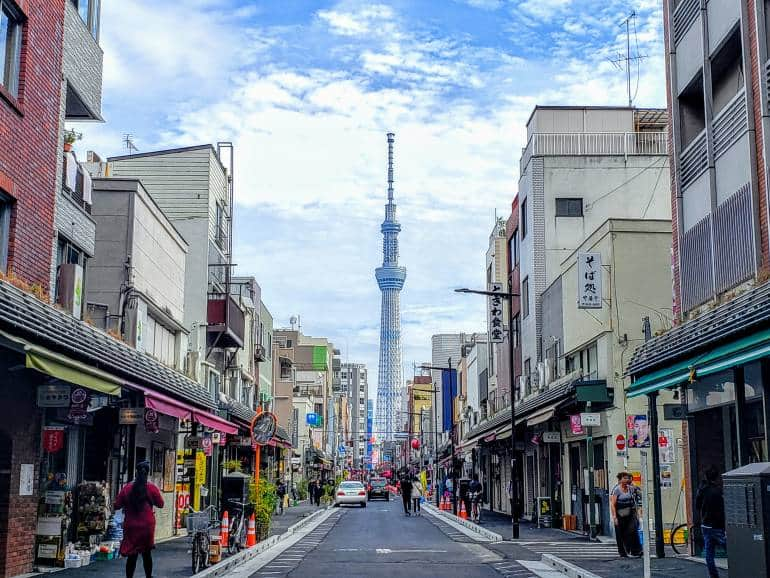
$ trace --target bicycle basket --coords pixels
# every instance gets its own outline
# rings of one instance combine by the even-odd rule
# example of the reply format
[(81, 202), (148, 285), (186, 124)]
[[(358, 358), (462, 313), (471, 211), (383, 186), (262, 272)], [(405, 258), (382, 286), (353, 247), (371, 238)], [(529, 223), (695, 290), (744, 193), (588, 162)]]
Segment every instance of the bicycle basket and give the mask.
[(196, 512), (188, 514), (186, 520), (188, 533), (206, 530), (210, 525), (210, 513), (206, 511), (204, 512)]

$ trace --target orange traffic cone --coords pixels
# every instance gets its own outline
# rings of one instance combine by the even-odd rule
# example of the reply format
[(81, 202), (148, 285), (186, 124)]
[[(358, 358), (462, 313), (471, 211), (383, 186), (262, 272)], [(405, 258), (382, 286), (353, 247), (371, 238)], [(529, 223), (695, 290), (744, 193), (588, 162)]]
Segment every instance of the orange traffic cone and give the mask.
[(461, 519), (463, 519), (467, 520), (468, 518), (468, 514), (465, 509), (462, 501), (460, 501), (458, 510), (458, 514)]
[(247, 549), (256, 545), (256, 537), (255, 518), (253, 513), (249, 519), (248, 526), (246, 544)]
[(221, 523), (220, 542), (223, 548), (227, 548), (229, 544), (229, 515), (227, 511), (224, 511)]

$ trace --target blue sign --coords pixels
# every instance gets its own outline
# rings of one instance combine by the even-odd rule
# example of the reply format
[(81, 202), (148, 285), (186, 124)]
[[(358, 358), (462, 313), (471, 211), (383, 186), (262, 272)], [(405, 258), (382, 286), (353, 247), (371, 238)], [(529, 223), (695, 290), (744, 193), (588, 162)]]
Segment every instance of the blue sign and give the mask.
[(313, 427), (319, 427), (321, 424), (321, 416), (316, 413), (306, 413), (306, 425)]
[(346, 453), (345, 446), (341, 445), (338, 448), (338, 455), (343, 456), (345, 456)]

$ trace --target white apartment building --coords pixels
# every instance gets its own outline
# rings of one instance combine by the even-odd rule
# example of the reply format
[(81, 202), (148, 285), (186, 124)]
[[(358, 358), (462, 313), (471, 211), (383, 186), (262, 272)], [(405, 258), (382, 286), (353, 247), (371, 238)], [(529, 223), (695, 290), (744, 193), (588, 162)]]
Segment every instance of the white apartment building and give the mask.
[(349, 401), (350, 407), (350, 442), (349, 446), (353, 460), (353, 467), (359, 469), (363, 467), (367, 443), (366, 427), (367, 423), (368, 372), (365, 364), (343, 362), (341, 366), (341, 383), (342, 391)]

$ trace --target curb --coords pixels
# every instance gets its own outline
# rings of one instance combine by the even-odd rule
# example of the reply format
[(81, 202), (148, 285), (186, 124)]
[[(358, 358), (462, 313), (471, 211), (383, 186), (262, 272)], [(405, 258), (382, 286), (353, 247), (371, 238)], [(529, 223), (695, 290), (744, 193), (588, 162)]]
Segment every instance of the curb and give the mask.
[(285, 533), (269, 537), (252, 548), (246, 549), (194, 575), (195, 578), (204, 578), (221, 576), (225, 575), (234, 568), (258, 556), (286, 539), (327, 511), (329, 507), (317, 510), (294, 524), (287, 529)]
[(495, 543), (504, 541), (501, 535), (484, 528), (476, 524), (440, 510), (431, 504), (425, 503), (420, 506), (438, 517), (444, 518), (451, 522), (462, 526), (484, 537), (487, 541)]
[(544, 563), (570, 578), (600, 578), (598, 575), (583, 569), (560, 558), (551, 554), (543, 554), (541, 560)]

